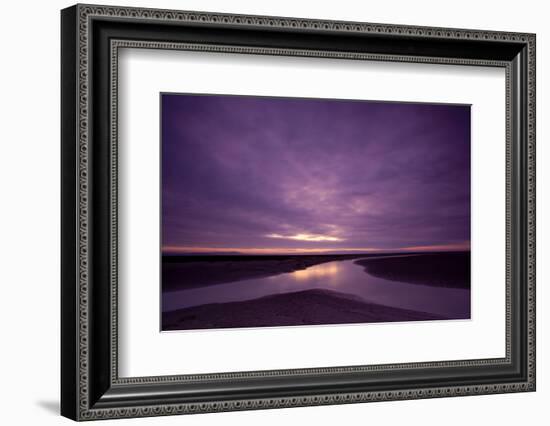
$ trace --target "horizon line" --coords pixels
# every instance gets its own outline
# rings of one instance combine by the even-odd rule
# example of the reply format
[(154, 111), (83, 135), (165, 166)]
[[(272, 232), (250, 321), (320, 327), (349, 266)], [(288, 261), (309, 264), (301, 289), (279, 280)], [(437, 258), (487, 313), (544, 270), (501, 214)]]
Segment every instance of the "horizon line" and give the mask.
[(314, 254), (319, 253), (328, 254), (363, 253), (399, 252), (440, 251), (470, 251), (470, 241), (460, 243), (433, 245), (424, 245), (388, 248), (363, 247), (353, 248), (288, 248), (247, 248), (225, 247), (201, 247), (179, 246), (162, 246), (162, 254), (214, 254), (218, 253), (222, 254), (230, 252), (238, 254)]

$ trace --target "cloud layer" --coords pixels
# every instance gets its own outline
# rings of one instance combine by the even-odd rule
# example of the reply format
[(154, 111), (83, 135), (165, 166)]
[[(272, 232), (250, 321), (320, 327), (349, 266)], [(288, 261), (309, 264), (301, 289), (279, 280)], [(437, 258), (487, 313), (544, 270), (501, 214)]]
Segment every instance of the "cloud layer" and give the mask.
[(442, 246), (468, 243), (470, 239), (470, 110), (468, 106), (226, 96), (166, 95), (162, 95), (162, 246), (196, 248), (332, 249), (361, 248), (392, 249), (415, 246)]

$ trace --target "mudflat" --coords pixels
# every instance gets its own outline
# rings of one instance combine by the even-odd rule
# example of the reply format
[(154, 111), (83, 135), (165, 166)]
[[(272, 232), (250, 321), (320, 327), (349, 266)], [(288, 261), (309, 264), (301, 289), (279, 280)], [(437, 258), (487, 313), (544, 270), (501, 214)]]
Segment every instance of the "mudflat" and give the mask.
[(357, 260), (355, 263), (364, 267), (365, 272), (373, 276), (390, 280), (423, 285), (466, 289), (470, 289), (470, 252), (441, 252), (437, 253), (430, 253), (409, 255), (374, 257)]
[(180, 290), (239, 281), (255, 278), (260, 278), (282, 274), (304, 269), (322, 263), (360, 258), (368, 256), (379, 256), (379, 254), (345, 254), (341, 255), (276, 255), (254, 256), (233, 255), (215, 256), (162, 256), (162, 281), (163, 291)]
[(315, 289), (289, 293), (270, 295), (255, 299), (236, 302), (207, 304), (163, 313), (162, 322), (164, 331), (176, 330), (230, 328), (247, 327), (313, 325), (328, 324), (342, 324), (409, 321), (440, 320), (445, 318), (437, 315), (386, 306), (367, 302), (356, 296), (325, 289)]

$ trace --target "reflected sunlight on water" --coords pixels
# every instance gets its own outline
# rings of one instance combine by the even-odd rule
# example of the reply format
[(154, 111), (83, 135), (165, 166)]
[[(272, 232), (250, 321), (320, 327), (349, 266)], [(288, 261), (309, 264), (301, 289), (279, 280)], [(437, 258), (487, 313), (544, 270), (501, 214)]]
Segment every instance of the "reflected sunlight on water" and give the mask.
[[(336, 277), (340, 271), (340, 267), (339, 262), (329, 262), (331, 263), (322, 264), (311, 267), (306, 269), (294, 271), (288, 275), (297, 281), (305, 281), (314, 278), (318, 278), (322, 277), (325, 278)], [(335, 283), (335, 280), (331, 280), (330, 279), (331, 283)]]
[(350, 260), (334, 261), (316, 265), (302, 270), (260, 278), (255, 278), (223, 284), (163, 293), (163, 309), (167, 311), (204, 304), (219, 303), (248, 300), (270, 295), (313, 289), (329, 289), (359, 297), (368, 302), (399, 308), (463, 318), (465, 312), (469, 312), (470, 302), (470, 290), (464, 289), (420, 285), (388, 280), (365, 273), (364, 267), (356, 264), (354, 259)]

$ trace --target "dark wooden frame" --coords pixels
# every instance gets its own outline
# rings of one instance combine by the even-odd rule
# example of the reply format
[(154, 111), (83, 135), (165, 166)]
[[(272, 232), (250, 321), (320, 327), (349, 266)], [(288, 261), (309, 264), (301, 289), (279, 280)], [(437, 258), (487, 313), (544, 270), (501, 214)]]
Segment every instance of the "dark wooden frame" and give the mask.
[[(535, 391), (535, 35), (527, 34), (345, 22), (81, 5), (76, 5), (61, 12), (62, 84), (62, 277), (61, 300), (62, 340), (61, 413), (76, 420), (235, 410), (510, 392)], [(263, 371), (189, 376), (119, 378), (117, 362), (117, 216), (116, 125), (117, 51), (122, 47), (227, 51), (237, 53), (310, 56), (349, 59), (496, 66), (506, 68), (507, 138), (507, 227), (506, 231), (507, 329), (506, 354), (505, 358), (372, 366), (329, 366), (319, 369)]]

